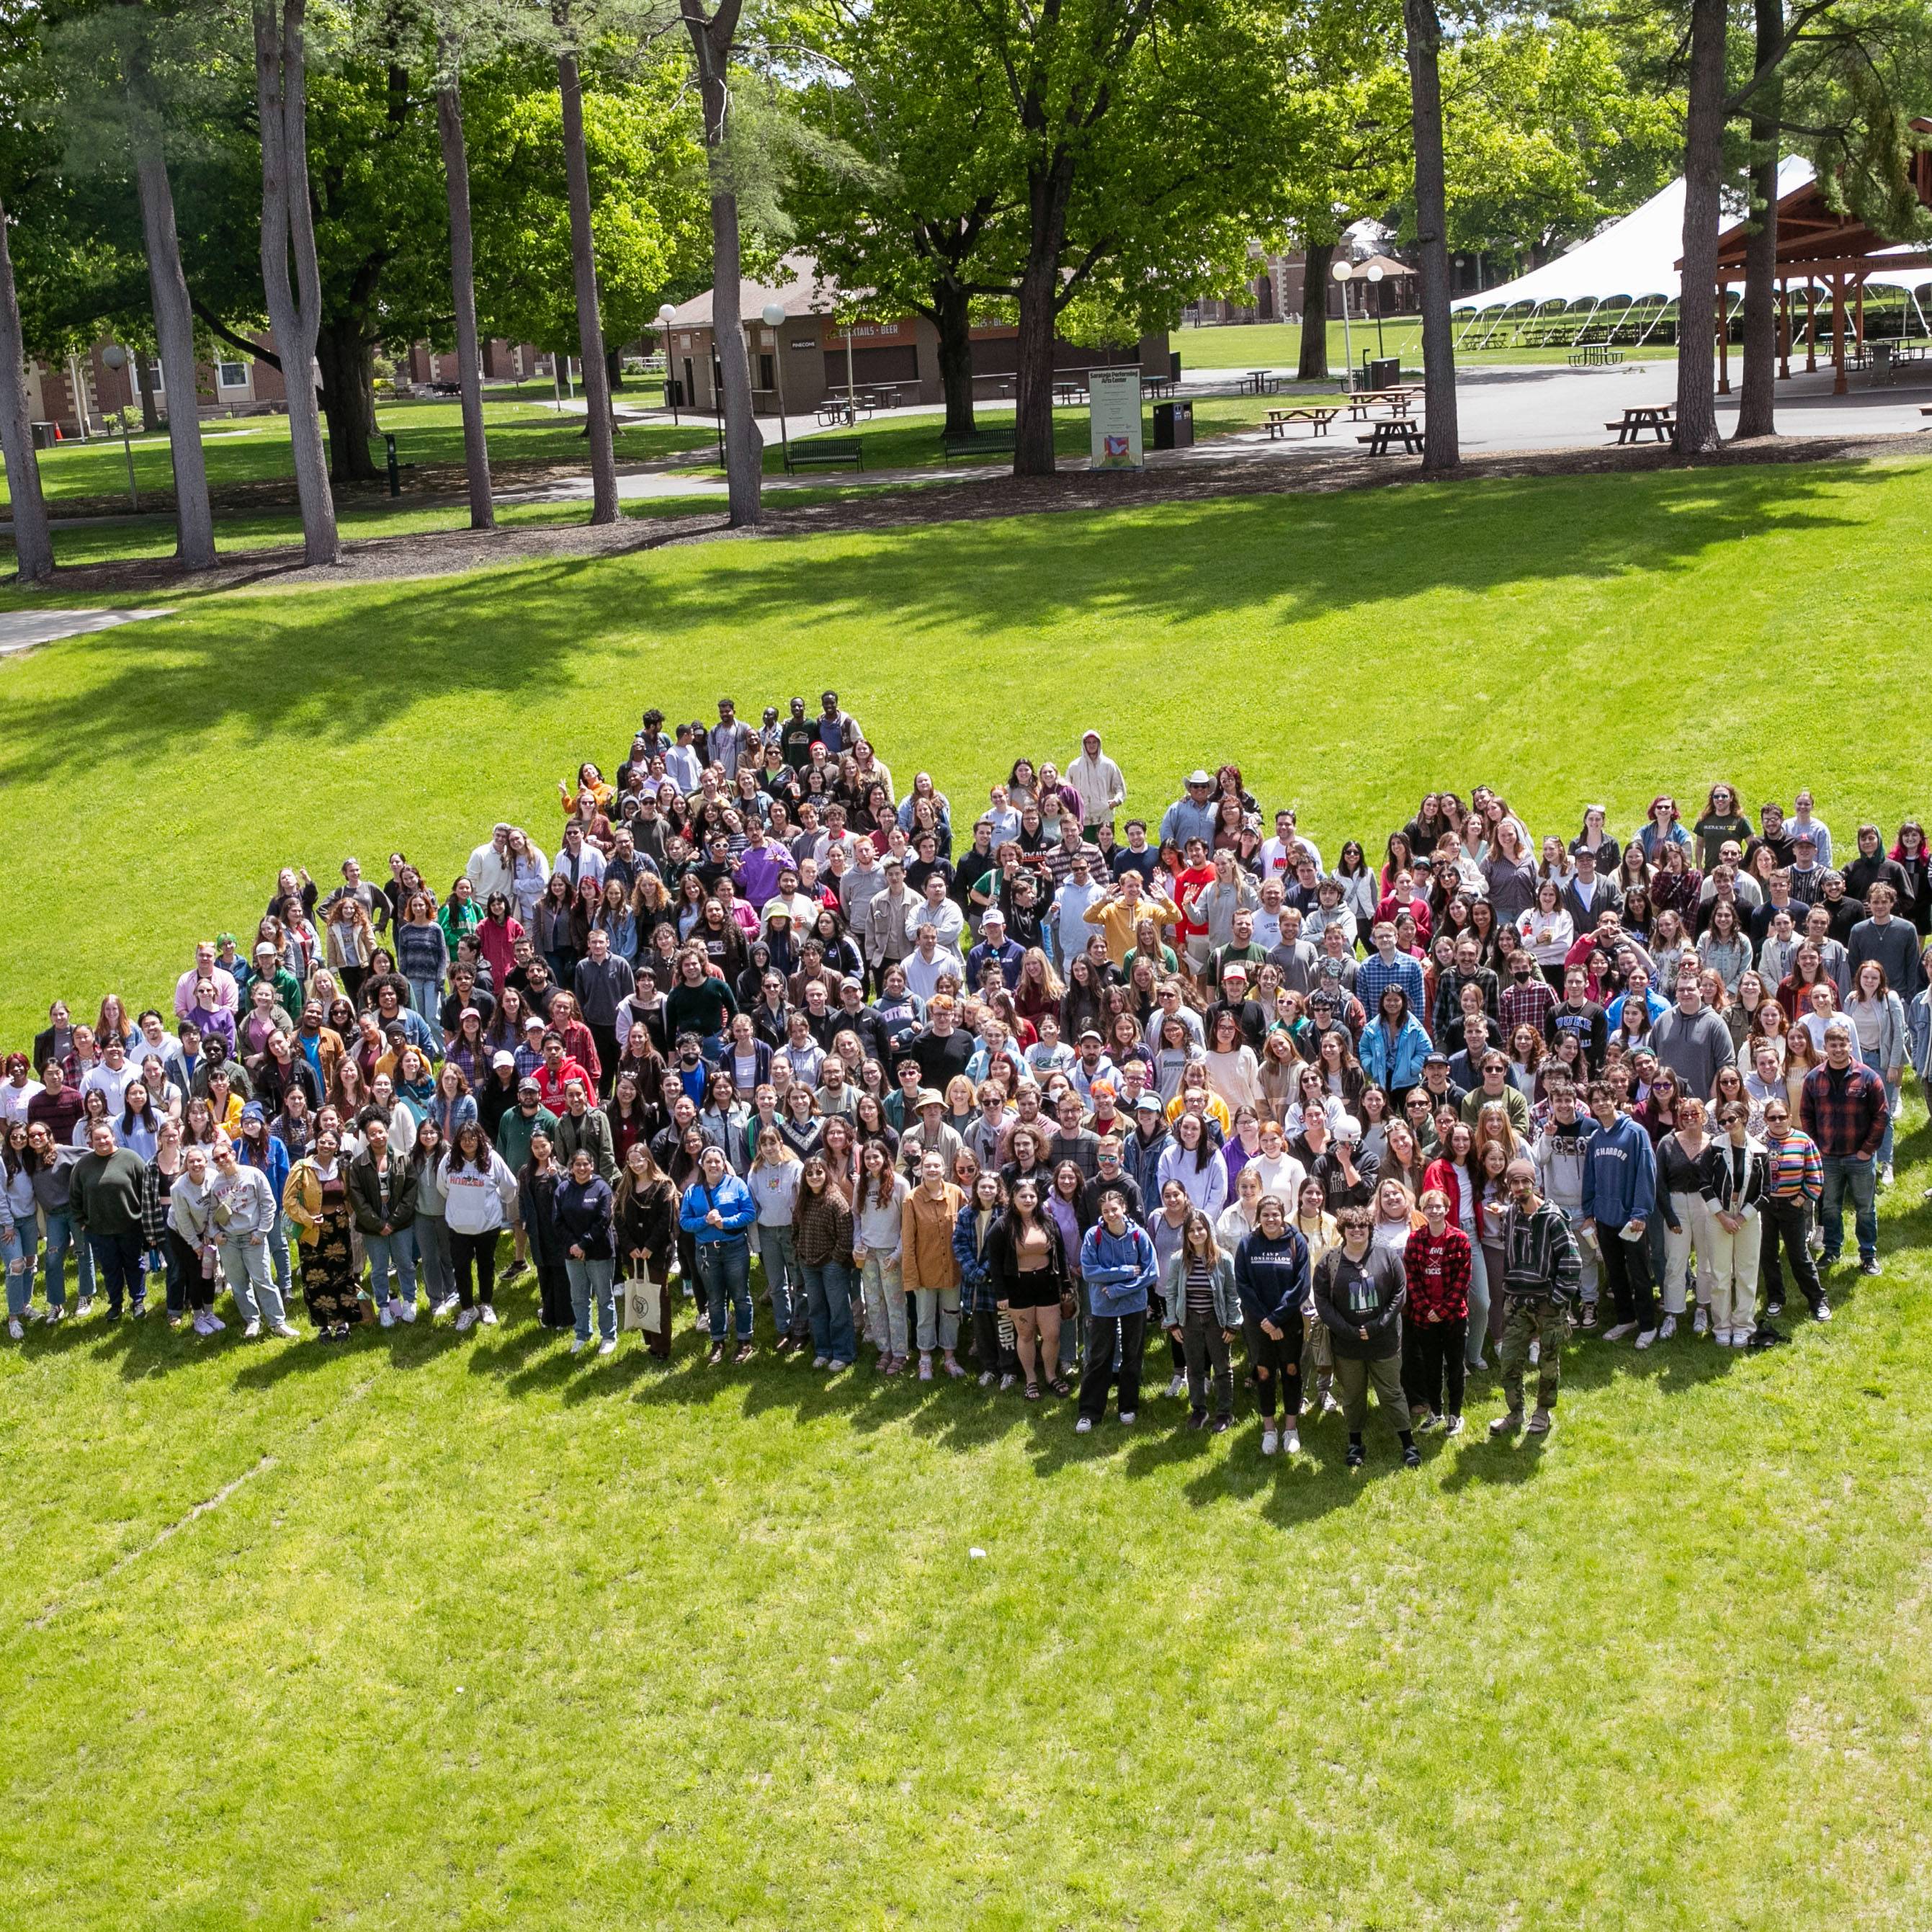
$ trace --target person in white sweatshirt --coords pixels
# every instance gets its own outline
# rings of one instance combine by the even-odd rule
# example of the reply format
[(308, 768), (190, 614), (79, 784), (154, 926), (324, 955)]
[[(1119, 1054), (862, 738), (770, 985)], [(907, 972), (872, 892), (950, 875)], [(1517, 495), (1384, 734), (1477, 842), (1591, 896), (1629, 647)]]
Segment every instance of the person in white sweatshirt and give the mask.
[(292, 1334), (280, 1292), (272, 1281), (267, 1240), (277, 1218), (278, 1203), (263, 1170), (238, 1162), (230, 1136), (218, 1129), (213, 1146), (213, 1166), (207, 1180), (213, 1234), (218, 1244), (223, 1271), (246, 1324), (264, 1324), (270, 1333), (286, 1336)]
[(445, 1216), (459, 1305), (454, 1324), (458, 1332), (466, 1332), (479, 1318), (484, 1325), (496, 1324), (494, 1303), (496, 1252), (500, 1234), (506, 1225), (517, 1198), (516, 1179), (475, 1120), (463, 1124), (437, 1172), (445, 1198)]

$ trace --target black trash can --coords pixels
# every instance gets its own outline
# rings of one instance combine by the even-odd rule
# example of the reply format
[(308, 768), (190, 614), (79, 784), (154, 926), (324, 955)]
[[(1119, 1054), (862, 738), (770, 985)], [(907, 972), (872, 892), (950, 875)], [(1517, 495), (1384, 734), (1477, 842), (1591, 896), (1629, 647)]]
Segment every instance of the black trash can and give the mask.
[(1195, 440), (1192, 400), (1157, 401), (1154, 406), (1154, 447), (1157, 450), (1192, 447)]
[(683, 392), (683, 386), (679, 380), (667, 376), (664, 382), (664, 406), (673, 408), (687, 407), (690, 405)]
[(1178, 383), (1181, 378), (1182, 366), (1180, 352), (1171, 350), (1169, 358), (1170, 364), (1169, 380)]
[(1378, 390), (1398, 386), (1401, 379), (1401, 367), (1399, 358), (1393, 357), (1365, 358), (1364, 387)]

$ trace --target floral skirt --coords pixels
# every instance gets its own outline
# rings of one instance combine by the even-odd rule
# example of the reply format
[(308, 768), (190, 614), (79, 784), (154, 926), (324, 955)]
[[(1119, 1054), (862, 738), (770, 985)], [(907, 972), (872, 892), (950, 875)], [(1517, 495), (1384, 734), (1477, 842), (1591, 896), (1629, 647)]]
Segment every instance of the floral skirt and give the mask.
[(319, 1220), (314, 1240), (302, 1244), (302, 1275), (305, 1304), (311, 1319), (320, 1327), (360, 1322), (364, 1310), (357, 1294), (357, 1270), (352, 1243), (350, 1215), (346, 1206), (338, 1209), (325, 1208)]

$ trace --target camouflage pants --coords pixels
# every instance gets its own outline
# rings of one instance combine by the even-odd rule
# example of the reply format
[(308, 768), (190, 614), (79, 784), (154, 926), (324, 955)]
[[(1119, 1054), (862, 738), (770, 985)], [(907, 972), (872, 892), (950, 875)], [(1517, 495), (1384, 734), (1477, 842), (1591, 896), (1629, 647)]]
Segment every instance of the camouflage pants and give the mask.
[(1501, 1378), (1508, 1408), (1515, 1413), (1524, 1407), (1524, 1380), (1532, 1342), (1538, 1343), (1537, 1407), (1547, 1410), (1556, 1406), (1559, 1388), (1561, 1350), (1568, 1332), (1567, 1311), (1546, 1298), (1510, 1298), (1508, 1301), (1500, 1349)]

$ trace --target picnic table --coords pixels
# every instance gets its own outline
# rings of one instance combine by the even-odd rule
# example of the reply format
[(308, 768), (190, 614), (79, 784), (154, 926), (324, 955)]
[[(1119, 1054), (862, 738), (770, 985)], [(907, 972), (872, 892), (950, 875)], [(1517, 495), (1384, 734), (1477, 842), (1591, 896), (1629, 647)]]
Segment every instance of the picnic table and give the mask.
[(1400, 440), (1406, 452), (1420, 456), (1423, 452), (1423, 425), (1419, 420), (1405, 416), (1394, 416), (1373, 423), (1366, 433), (1358, 434), (1358, 442), (1369, 445), (1369, 454), (1372, 457), (1388, 454), (1391, 444)]
[(1142, 379), (1142, 392), (1144, 395), (1160, 398), (1171, 396), (1174, 394), (1178, 385), (1172, 377), (1144, 376)]
[(1288, 425), (1296, 422), (1310, 424), (1312, 436), (1326, 436), (1334, 420), (1342, 412), (1340, 404), (1330, 405), (1304, 405), (1270, 410), (1267, 413), (1266, 432), (1270, 440), (1286, 440)]
[(1073, 405), (1085, 400), (1087, 393), (1085, 383), (1071, 381), (1059, 381), (1054, 384), (1054, 393), (1056, 402), (1066, 405)]
[(1410, 406), (1424, 392), (1419, 386), (1406, 385), (1378, 390), (1346, 391), (1347, 410), (1351, 421), (1366, 421), (1373, 407), (1386, 406), (1391, 417), (1406, 416)]
[(1646, 431), (1652, 433), (1658, 442), (1673, 442), (1676, 439), (1676, 420), (1673, 406), (1666, 404), (1652, 406), (1634, 406), (1625, 408), (1621, 422), (1606, 423), (1606, 428), (1616, 432), (1618, 446), (1634, 444), (1641, 441)]
[(1280, 393), (1281, 379), (1272, 375), (1267, 370), (1252, 370), (1237, 382), (1237, 392), (1242, 394), (1252, 394), (1257, 396)]

